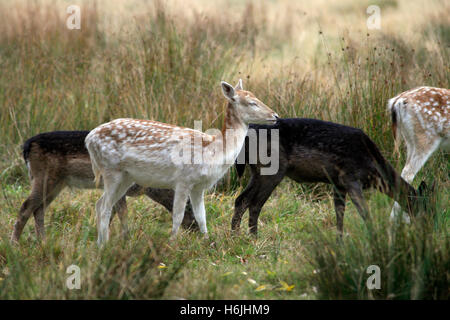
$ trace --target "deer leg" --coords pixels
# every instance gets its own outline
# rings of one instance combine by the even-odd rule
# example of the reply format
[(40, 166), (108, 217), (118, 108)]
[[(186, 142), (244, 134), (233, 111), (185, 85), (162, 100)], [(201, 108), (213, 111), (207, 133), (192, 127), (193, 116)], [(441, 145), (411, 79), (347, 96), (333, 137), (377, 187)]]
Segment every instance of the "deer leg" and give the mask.
[(416, 147), (409, 158), (402, 171), (401, 175), (407, 182), (411, 184), (414, 178), (417, 173), (423, 166), (428, 160), (433, 153), (438, 149), (441, 142), (441, 139), (430, 142), (425, 147), (425, 145), (420, 148)]
[[(402, 171), (401, 176), (406, 181), (411, 185), (415, 176), (418, 172), (428, 160), (433, 153), (438, 149), (442, 139), (438, 139), (440, 140), (431, 141), (427, 144), (424, 143), (419, 146), (415, 145), (407, 144), (407, 153), (408, 151), (407, 161)], [(391, 212), (390, 219), (395, 220), (402, 213), (403, 220), (407, 223), (411, 222), (410, 221), (409, 215), (401, 209), (401, 207), (396, 201)]]
[(194, 213), (195, 219), (199, 226), (201, 234), (202, 232), (207, 238), (207, 234), (206, 213), (204, 203), (204, 190), (200, 188), (196, 189), (195, 187), (191, 192), (190, 194), (190, 198), (192, 205)]
[(30, 196), (26, 199), (22, 205), (15, 223), (13, 232), (11, 236), (11, 242), (18, 242), (25, 225), (32, 214), (35, 216), (35, 225), (36, 233), (38, 238), (42, 237), (44, 233), (44, 213), (45, 209), (59, 193), (62, 188), (60, 181), (52, 182), (45, 182), (44, 178), (40, 177), (35, 177), (33, 180), (32, 190)]
[(340, 238), (342, 238), (343, 230), (343, 225), (345, 208), (346, 190), (335, 187), (334, 190), (334, 203), (336, 216), (337, 226), (338, 233)]
[[(170, 189), (145, 188), (145, 194), (154, 201), (162, 205), (172, 214), (173, 209), (174, 197), (174, 191)], [(182, 224), (183, 228), (188, 229), (198, 229), (198, 225), (194, 217), (193, 211), (192, 209), (191, 202), (188, 200), (183, 219)]]
[(128, 211), (126, 201), (126, 196), (122, 196), (124, 197), (120, 198), (113, 208), (111, 220), (110, 218), (110, 224), (111, 224), (115, 212), (117, 212), (121, 225), (121, 234), (124, 239), (128, 239), (128, 221), (127, 217), (128, 215)]
[(102, 209), (103, 207), (104, 198), (105, 194), (103, 193), (102, 195), (96, 203), (95, 210), (96, 210), (97, 228), (98, 233), (100, 233), (100, 229), (99, 229)]
[(29, 218), (34, 211), (38, 210), (41, 205), (42, 207), (42, 198), (38, 195), (33, 192), (25, 201), (22, 205), (15, 223), (13, 232), (11, 236), (11, 242), (18, 242), (21, 235), (24, 227)]
[(120, 172), (109, 172), (103, 175), (104, 185), (105, 191), (101, 199), (97, 202), (96, 209), (99, 208), (101, 212), (97, 212), (97, 218), (100, 218), (97, 222), (98, 228), (98, 240), (97, 242), (99, 246), (108, 241), (109, 237), (109, 224), (111, 219), (112, 209), (115, 204), (124, 196), (126, 192), (132, 184), (132, 182), (124, 173)]
[[(120, 204), (120, 203), (122, 199), (122, 198), (113, 206), (110, 220), (110, 228), (111, 226), (111, 225), (116, 215), (119, 211), (121, 209)], [(125, 206), (126, 204), (126, 199), (125, 201)], [(120, 217), (119, 218), (120, 220)]]
[(49, 206), (51, 202), (55, 199), (62, 189), (62, 185), (58, 185), (49, 193), (40, 207), (33, 212), (33, 214), (35, 222), (35, 227), (36, 235), (39, 240), (44, 240), (45, 238), (44, 217), (45, 213), (45, 209)]
[[(100, 247), (103, 243), (107, 241), (109, 237), (108, 230), (103, 230), (105, 229), (103, 225), (104, 224), (103, 220), (109, 220), (109, 216), (111, 215), (111, 210), (110, 208), (108, 213), (108, 209), (105, 204), (105, 200), (107, 196), (106, 190), (98, 201), (97, 200), (96, 206), (97, 226), (98, 236), (97, 241), (97, 245)], [(102, 217), (105, 216), (105, 218)]]
[(274, 176), (260, 176), (260, 184), (256, 194), (255, 192), (250, 201), (249, 218), (249, 231), (251, 235), (257, 236), (258, 226), (258, 219), (262, 208), (278, 184), (280, 183), (284, 176), (284, 172), (280, 172)]
[(253, 174), (250, 181), (245, 189), (237, 198), (235, 202), (235, 207), (234, 214), (232, 220), (231, 227), (232, 231), (238, 232), (239, 231), (242, 218), (243, 215), (249, 206), (250, 200), (257, 191), (260, 184), (258, 182), (258, 176), (255, 174)]
[(172, 230), (170, 239), (173, 240), (176, 238), (179, 228), (183, 219), (185, 209), (188, 197), (190, 192), (189, 188), (184, 186), (178, 185), (175, 190), (173, 208), (173, 213), (172, 217), (173, 221)]
[(410, 223), (410, 218), (408, 214), (402, 210), (402, 209), (399, 203), (395, 202), (394, 203), (393, 208), (392, 208), (390, 216), (390, 220), (393, 221), (394, 221), (401, 215), (402, 218), (405, 223)]
[(260, 204), (256, 205), (251, 205), (249, 211), (249, 233), (254, 236), (256, 237), (258, 232), (258, 221), (260, 213), (264, 204)]
[(40, 207), (36, 209), (33, 213), (35, 224), (35, 228), (36, 236), (39, 240), (43, 240), (45, 239), (44, 216), (44, 207), (41, 205)]

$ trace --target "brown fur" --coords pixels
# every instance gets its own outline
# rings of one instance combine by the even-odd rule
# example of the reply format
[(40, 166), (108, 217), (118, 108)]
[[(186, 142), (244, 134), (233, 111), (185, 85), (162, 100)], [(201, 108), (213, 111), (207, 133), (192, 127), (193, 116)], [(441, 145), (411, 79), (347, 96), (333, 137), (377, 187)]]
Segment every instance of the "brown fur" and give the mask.
[[(88, 152), (84, 149), (66, 154), (54, 150), (51, 152), (40, 146), (39, 142), (32, 142), (25, 158), (28, 165), (32, 189), (31, 193), (22, 205), (15, 224), (11, 239), (14, 243), (18, 241), (25, 225), (32, 214), (35, 219), (35, 227), (37, 238), (44, 238), (45, 234), (44, 229), (44, 214), (45, 210), (50, 204), (65, 187), (94, 188), (94, 175)], [(171, 212), (173, 203), (174, 191), (149, 188), (143, 188), (137, 185), (133, 185), (128, 191), (126, 195), (134, 197), (145, 194), (162, 205)], [(127, 209), (125, 196), (115, 205), (113, 214), (117, 212), (121, 223), (123, 236), (127, 235)], [(183, 223), (183, 227), (188, 228), (191, 226), (196, 227), (191, 207), (188, 206), (185, 213)]]

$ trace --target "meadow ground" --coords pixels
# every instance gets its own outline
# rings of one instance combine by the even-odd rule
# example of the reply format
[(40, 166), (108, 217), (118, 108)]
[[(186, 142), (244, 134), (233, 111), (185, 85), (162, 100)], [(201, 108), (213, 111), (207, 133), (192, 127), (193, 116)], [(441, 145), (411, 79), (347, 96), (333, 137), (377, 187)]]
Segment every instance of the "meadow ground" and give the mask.
[[(147, 118), (192, 127), (194, 120), (203, 120), (203, 129), (220, 127), (226, 105), (219, 86), (221, 79), (232, 83), (243, 77), (244, 86), (283, 117), (308, 117), (334, 121), (361, 128), (375, 141), (386, 158), (400, 171), (404, 162), (404, 147), (399, 155), (394, 154), (387, 100), (401, 91), (421, 85), (449, 88), (450, 6), (448, 1), (412, 1), (390, 0), (366, 1), (179, 1), (157, 2), (123, 1), (93, 2), (41, 1), (3, 1), (0, 5), (0, 233), (0, 299), (159, 299), (445, 299), (449, 298), (449, 159), (444, 152), (436, 153), (416, 177), (415, 186), (422, 180), (438, 183), (432, 201), (436, 205), (428, 216), (410, 225), (392, 226), (388, 220), (393, 201), (374, 191), (366, 193), (373, 218), (373, 228), (368, 228), (348, 201), (344, 224), (346, 234), (341, 244), (336, 243), (335, 219), (330, 188), (322, 185), (301, 185), (285, 180), (274, 192), (261, 213), (258, 239), (248, 236), (246, 215), (240, 236), (229, 232), (234, 201), (246, 182), (238, 181), (233, 168), (205, 198), (210, 239), (206, 241), (196, 233), (184, 233), (176, 243), (167, 243), (172, 220), (165, 210), (143, 197), (129, 199), (130, 240), (120, 240), (118, 221), (113, 222), (111, 242), (101, 250), (97, 249), (94, 205), (101, 191), (66, 190), (53, 202), (46, 214), (46, 242), (37, 243), (31, 219), (27, 225), (19, 245), (13, 248), (8, 242), (18, 210), (30, 191), (28, 177), (21, 153), (21, 144), (29, 137), (44, 131), (91, 129), (104, 122), (121, 117)], [(66, 7), (70, 4), (81, 5), (81, 30), (66, 29)], [(369, 30), (366, 25), (368, 4), (377, 4), (381, 11), (381, 30)], [(74, 263), (81, 269), (81, 290), (68, 290), (66, 268)], [(381, 290), (368, 290), (366, 268), (377, 264), (381, 270)]]

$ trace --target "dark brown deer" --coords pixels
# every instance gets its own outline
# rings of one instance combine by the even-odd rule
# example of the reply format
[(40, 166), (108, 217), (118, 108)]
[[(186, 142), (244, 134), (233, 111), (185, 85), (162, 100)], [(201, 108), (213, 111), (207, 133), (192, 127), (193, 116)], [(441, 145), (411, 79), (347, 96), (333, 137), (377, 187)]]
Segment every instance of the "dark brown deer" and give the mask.
[[(56, 131), (36, 135), (25, 142), (23, 148), (23, 157), (28, 168), (32, 189), (30, 196), (26, 199), (21, 208), (14, 226), (14, 230), (11, 237), (12, 241), (17, 242), (27, 221), (33, 213), (34, 217), (36, 233), (38, 238), (44, 238), (44, 211), (65, 187), (88, 188), (95, 188), (94, 175), (88, 152), (85, 146), (84, 141), (89, 131)], [(145, 194), (150, 198), (165, 207), (168, 211), (172, 213), (174, 194), (172, 190), (149, 188), (144, 188), (134, 184), (127, 192), (125, 196), (120, 199), (114, 209), (114, 213), (117, 213), (121, 222), (122, 235), (126, 236), (128, 232), (127, 221), (127, 215), (126, 196), (139, 196)], [(190, 204), (186, 208), (182, 225), (186, 228), (192, 227), (197, 228)]]
[[(423, 202), (418, 199), (424, 192), (425, 185), (423, 182), (417, 191), (398, 175), (391, 165), (385, 160), (375, 144), (362, 130), (334, 123), (311, 119), (279, 119), (275, 125), (251, 125), (246, 141), (236, 164), (238, 175), (242, 176), (246, 165), (250, 165), (251, 173), (250, 181), (245, 189), (238, 197), (235, 202), (235, 211), (232, 220), (232, 230), (238, 230), (244, 213), (249, 207), (249, 228), (251, 233), (257, 235), (257, 222), (261, 209), (275, 188), (280, 182), (286, 176), (300, 183), (307, 182), (319, 182), (332, 184), (334, 191), (334, 201), (338, 232), (342, 235), (346, 195), (348, 194), (364, 221), (369, 218), (369, 210), (363, 195), (363, 190), (372, 187), (376, 188), (390, 197), (395, 199), (409, 214), (413, 216), (424, 210)], [(279, 143), (277, 160), (279, 169), (275, 175), (262, 175), (260, 170), (272, 164), (262, 165), (260, 159), (261, 149), (254, 164), (249, 164), (249, 152), (252, 148), (249, 144), (251, 129), (256, 130), (257, 141), (253, 141), (254, 146), (260, 147), (261, 129), (265, 129), (267, 133), (267, 150), (261, 150), (266, 152), (273, 149), (270, 143)], [(278, 130), (279, 140), (272, 141), (273, 130)], [(240, 161), (245, 151), (245, 162)]]

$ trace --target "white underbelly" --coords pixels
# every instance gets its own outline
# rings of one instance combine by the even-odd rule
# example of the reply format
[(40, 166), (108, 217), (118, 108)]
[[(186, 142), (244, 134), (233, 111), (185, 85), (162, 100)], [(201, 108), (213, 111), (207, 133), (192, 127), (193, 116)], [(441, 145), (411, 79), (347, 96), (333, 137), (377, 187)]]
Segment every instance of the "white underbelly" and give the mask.
[(208, 188), (215, 184), (225, 173), (228, 170), (229, 166), (213, 166), (194, 164), (190, 164), (182, 166), (174, 165), (170, 163), (153, 162), (148, 162), (138, 166), (128, 166), (126, 170), (127, 173), (133, 182), (142, 186), (147, 187), (171, 189), (175, 189), (177, 185), (181, 184), (188, 187), (201, 186), (204, 188)]
[(135, 183), (145, 187), (160, 188), (167, 189), (171, 189), (175, 188), (176, 184), (176, 177), (177, 175), (173, 176), (173, 171), (168, 168), (163, 168), (148, 167), (144, 168), (128, 168), (126, 172)]
[(214, 184), (223, 176), (230, 166), (229, 164), (219, 164), (215, 162), (209, 163), (202, 162), (192, 163), (186, 162), (179, 158), (174, 158), (170, 148), (156, 152), (151, 152), (151, 150), (143, 150), (133, 147), (129, 147), (118, 165), (125, 170), (133, 182), (144, 187), (175, 189), (177, 185), (182, 184), (188, 187), (201, 186), (205, 188), (209, 188)]

